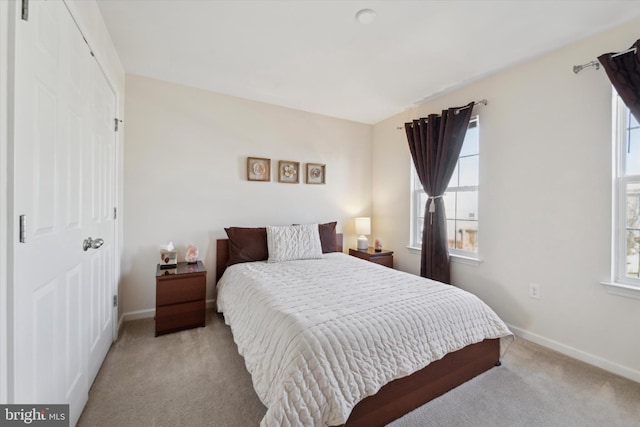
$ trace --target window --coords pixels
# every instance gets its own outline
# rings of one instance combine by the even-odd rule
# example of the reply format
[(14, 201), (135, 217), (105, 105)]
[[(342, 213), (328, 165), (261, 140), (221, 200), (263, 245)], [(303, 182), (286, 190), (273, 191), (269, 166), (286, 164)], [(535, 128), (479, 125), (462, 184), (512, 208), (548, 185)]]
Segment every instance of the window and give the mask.
[[(447, 229), (449, 249), (451, 254), (477, 258), (478, 248), (478, 223), (479, 161), (479, 116), (473, 116), (470, 121), (458, 162), (443, 198), (447, 219)], [(412, 167), (413, 176), (412, 183), (413, 198), (412, 217), (412, 230), (411, 247), (421, 247), (422, 233), (426, 202), (428, 197), (424, 191), (414, 168)]]
[(640, 125), (616, 94), (616, 125), (614, 142), (615, 142), (615, 161), (614, 165), (615, 181), (614, 222), (615, 231), (614, 235), (616, 282), (640, 287)]

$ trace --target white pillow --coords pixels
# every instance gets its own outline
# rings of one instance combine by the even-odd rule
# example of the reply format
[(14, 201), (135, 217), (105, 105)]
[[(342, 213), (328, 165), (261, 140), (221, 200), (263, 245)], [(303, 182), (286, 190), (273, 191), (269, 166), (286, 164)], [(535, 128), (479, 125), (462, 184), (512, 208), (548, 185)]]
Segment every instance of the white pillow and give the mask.
[(311, 224), (309, 225), (279, 226), (267, 226), (267, 243), (269, 256), (267, 261), (271, 263), (303, 259), (313, 259), (322, 258), (322, 248), (319, 233), (318, 224)]

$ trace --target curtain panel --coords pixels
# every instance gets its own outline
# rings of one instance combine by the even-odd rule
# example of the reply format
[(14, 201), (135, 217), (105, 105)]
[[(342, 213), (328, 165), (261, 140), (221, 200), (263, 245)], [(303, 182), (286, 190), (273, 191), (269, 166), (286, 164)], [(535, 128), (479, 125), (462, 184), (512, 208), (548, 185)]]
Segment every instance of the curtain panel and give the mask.
[(626, 53), (619, 54), (611, 53), (604, 54), (598, 57), (598, 61), (602, 64), (612, 84), (623, 101), (627, 106), (635, 118), (640, 122), (640, 40), (637, 40), (631, 48), (635, 48), (635, 52), (631, 51)]
[(421, 268), (420, 272), (421, 276), (446, 283), (450, 283), (450, 267), (446, 218), (444, 203), (442, 198), (456, 166), (472, 113), (474, 101), (463, 107), (451, 108), (442, 111), (441, 115), (433, 114), (405, 124), (405, 128), (410, 150), (417, 173), (423, 188), (429, 198), (426, 203), (422, 237)]

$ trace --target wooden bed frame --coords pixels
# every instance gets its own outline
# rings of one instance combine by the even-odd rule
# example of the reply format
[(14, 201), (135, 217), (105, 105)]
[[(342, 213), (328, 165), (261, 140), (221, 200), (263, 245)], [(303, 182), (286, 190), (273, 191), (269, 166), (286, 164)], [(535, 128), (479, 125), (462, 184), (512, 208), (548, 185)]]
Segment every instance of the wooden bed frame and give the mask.
[[(424, 368), (408, 376), (392, 381), (381, 388), (377, 393), (362, 400), (353, 409), (344, 427), (372, 427), (385, 425), (460, 385), (495, 366), (499, 366), (500, 348), (499, 339), (488, 339), (481, 342), (473, 344), (455, 352), (448, 354), (441, 359), (433, 362)], [(229, 257), (228, 248), (228, 239), (218, 239), (217, 243), (216, 266), (216, 283), (222, 276), (226, 268)], [(343, 252), (343, 234), (336, 234), (337, 247), (339, 252)]]

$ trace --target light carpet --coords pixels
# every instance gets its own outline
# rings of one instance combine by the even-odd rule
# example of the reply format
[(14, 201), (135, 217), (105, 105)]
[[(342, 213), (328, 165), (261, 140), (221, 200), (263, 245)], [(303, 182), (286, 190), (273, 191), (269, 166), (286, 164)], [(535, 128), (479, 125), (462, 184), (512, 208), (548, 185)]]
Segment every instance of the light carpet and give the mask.
[[(206, 326), (154, 338), (154, 319), (144, 319), (124, 323), (118, 340), (111, 348), (90, 391), (89, 400), (77, 426), (199, 426), (244, 427), (258, 426), (266, 410), (255, 393), (243, 359), (238, 353), (230, 330), (219, 314), (208, 311)], [(461, 426), (567, 426), (640, 426), (640, 384), (609, 373), (521, 339), (516, 339), (503, 358), (501, 367), (494, 368), (390, 424), (394, 427)]]

